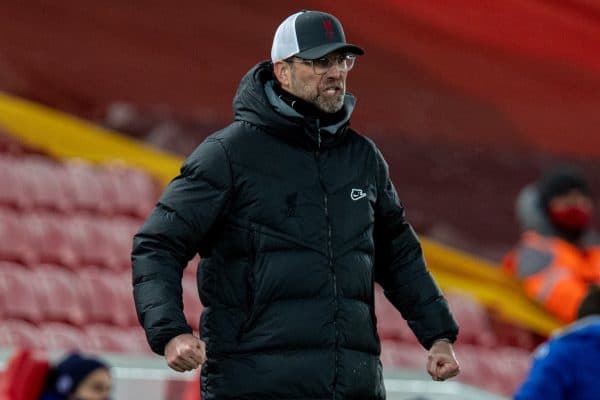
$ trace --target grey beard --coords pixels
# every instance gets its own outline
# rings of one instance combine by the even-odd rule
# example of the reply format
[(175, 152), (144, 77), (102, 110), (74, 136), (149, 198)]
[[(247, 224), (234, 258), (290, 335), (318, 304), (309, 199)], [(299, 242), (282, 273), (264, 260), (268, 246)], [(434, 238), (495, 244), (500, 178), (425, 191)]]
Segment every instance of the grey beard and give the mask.
[(329, 113), (335, 113), (341, 110), (344, 104), (344, 93), (338, 97), (330, 100), (325, 100), (322, 96), (317, 96), (313, 102), (314, 105), (318, 107), (322, 111)]

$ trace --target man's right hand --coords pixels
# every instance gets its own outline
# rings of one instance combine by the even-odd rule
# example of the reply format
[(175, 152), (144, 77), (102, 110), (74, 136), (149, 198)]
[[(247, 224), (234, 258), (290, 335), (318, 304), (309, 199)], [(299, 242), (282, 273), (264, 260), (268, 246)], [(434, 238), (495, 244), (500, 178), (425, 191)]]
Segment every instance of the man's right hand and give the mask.
[(181, 334), (171, 339), (165, 347), (165, 358), (169, 367), (176, 371), (181, 372), (190, 371), (195, 369), (202, 365), (206, 360), (205, 347), (205, 343), (191, 334)]

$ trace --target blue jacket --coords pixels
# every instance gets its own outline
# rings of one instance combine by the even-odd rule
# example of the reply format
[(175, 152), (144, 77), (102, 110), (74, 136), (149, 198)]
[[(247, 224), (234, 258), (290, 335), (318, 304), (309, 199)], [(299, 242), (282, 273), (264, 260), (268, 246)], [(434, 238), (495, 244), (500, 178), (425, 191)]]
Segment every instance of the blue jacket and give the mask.
[(570, 325), (538, 349), (534, 356), (533, 364), (528, 377), (515, 395), (514, 400), (530, 400), (534, 399), (553, 400), (600, 400), (600, 316), (589, 316)]

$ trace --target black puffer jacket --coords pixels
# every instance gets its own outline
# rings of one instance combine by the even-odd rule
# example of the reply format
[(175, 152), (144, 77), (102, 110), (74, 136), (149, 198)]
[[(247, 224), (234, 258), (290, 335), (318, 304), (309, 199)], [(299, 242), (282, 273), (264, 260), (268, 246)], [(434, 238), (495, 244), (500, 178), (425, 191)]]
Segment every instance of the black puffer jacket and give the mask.
[(378, 280), (426, 349), (437, 338), (455, 339), (458, 329), (441, 294), (427, 270), (417, 238), (404, 218), (404, 210), (389, 179), (386, 163), (373, 143), (347, 127), (354, 100), (348, 95), (344, 111), (346, 116), (339, 125), (319, 128), (319, 120), (303, 118), (273, 94), (271, 65), (265, 62), (252, 69), (243, 79), (234, 100), (236, 122), (206, 139), (184, 163), (180, 175), (168, 186), (158, 205), (134, 239), (133, 260), (134, 293), (138, 313), (153, 350), (161, 355), (169, 338), (192, 330), (186, 325), (182, 309), (180, 282), (184, 265), (198, 251), (202, 257), (198, 278), (200, 296), (205, 308), (201, 321), (201, 338), (206, 342), (208, 360), (201, 371), (203, 400), (330, 399), (385, 399), (373, 306), (373, 282)]

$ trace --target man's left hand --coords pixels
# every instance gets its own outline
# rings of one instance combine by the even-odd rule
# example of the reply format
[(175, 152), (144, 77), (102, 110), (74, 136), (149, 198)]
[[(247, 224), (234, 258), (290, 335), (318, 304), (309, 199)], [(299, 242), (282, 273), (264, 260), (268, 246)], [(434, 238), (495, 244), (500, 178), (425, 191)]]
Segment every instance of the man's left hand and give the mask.
[(437, 340), (432, 346), (428, 354), (427, 370), (434, 381), (443, 381), (458, 375), (460, 371), (460, 368), (451, 343), (443, 340)]

